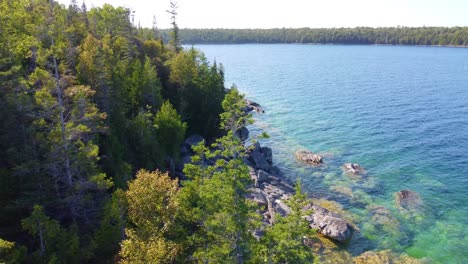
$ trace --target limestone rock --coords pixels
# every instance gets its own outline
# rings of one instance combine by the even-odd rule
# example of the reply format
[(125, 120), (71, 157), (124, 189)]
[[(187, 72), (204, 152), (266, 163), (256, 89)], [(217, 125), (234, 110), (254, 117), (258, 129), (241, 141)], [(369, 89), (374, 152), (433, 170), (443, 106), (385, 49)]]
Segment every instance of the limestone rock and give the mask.
[(310, 227), (317, 230), (317, 231), (325, 236), (330, 238), (341, 242), (349, 240), (353, 236), (354, 228), (347, 221), (336, 215), (331, 213), (326, 209), (312, 204), (311, 209), (314, 210), (312, 214), (306, 217), (310, 224)]
[(410, 190), (402, 190), (397, 193), (396, 194), (396, 202), (398, 206), (399, 207), (406, 210), (411, 211), (419, 210), (423, 205), (423, 202), (418, 193)]
[(295, 152), (296, 159), (301, 162), (312, 165), (318, 165), (322, 163), (323, 162), (322, 157), (307, 150), (300, 150)]
[(242, 141), (244, 141), (248, 139), (249, 135), (249, 130), (245, 127), (243, 127), (239, 129), (235, 132), (235, 136), (239, 138)]

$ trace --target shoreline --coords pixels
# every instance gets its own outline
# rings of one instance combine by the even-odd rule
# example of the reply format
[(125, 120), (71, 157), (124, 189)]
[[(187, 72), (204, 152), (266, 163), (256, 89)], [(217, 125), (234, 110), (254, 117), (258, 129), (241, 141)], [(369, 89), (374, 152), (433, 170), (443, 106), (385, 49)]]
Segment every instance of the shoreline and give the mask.
[[(354, 236), (359, 235), (354, 239), (366, 239), (361, 233), (359, 227), (344, 215), (344, 209), (330, 208), (320, 201), (333, 204), (333, 200), (322, 197), (314, 200), (309, 194), (307, 210), (312, 209), (312, 214), (304, 217), (317, 233), (317, 237), (308, 244), (320, 260), (329, 263), (339, 262), (354, 263), (377, 263), (383, 259), (388, 259), (401, 263), (431, 263), (426, 259), (418, 259), (410, 257), (405, 253), (398, 253), (388, 249), (375, 249), (365, 251), (358, 255), (353, 255), (346, 249)], [(287, 215), (290, 210), (286, 202), (295, 193), (295, 183), (291, 182), (279, 168), (273, 165), (272, 149), (262, 146), (256, 141), (244, 162), (249, 168), (249, 173), (254, 183), (250, 190), (249, 199), (266, 208), (259, 212), (262, 217), (262, 223), (274, 225), (274, 214)], [(345, 163), (342, 167), (343, 171), (359, 177), (367, 174), (366, 170), (356, 163)], [(382, 206), (372, 205), (372, 215), (376, 215), (389, 221), (397, 221), (388, 209)], [(417, 193), (407, 190), (403, 190), (397, 193), (397, 203), (406, 197), (414, 198), (422, 203)], [(257, 108), (246, 108), (247, 112), (265, 113), (260, 105), (250, 100), (246, 100), (247, 106), (254, 104)], [(301, 158), (296, 156), (298, 163), (305, 163), (310, 166), (321, 165), (321, 157), (309, 151), (309, 154), (320, 157), (320, 162), (313, 160), (302, 162)], [(248, 131), (247, 136), (243, 141), (247, 141)], [(409, 201), (403, 200), (404, 203)]]
[(203, 45), (317, 45), (317, 46), (321, 45), (326, 46), (384, 46), (407, 47), (428, 47), (451, 48), (457, 48), (464, 49), (468, 48), (468, 45), (430, 45), (408, 44), (394, 44), (372, 43), (312, 43), (290, 42), (274, 42), (270, 43), (262, 42), (238, 42), (240, 43), (232, 42), (204, 42), (202, 43), (183, 43), (182, 45), (190, 46)]

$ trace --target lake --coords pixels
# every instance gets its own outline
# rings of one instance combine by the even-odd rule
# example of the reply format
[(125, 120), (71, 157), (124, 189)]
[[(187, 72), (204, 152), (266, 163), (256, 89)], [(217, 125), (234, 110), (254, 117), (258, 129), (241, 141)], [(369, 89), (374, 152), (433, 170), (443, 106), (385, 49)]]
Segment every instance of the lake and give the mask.
[[(272, 147), (274, 162), (293, 181), (300, 179), (305, 189), (312, 197), (329, 199), (347, 211), (347, 216), (360, 228), (347, 248), (355, 255), (370, 250), (391, 249), (417, 258), (428, 257), (436, 263), (468, 263), (468, 49), (432, 47), (316, 45), (273, 44), (250, 44), (246, 45), (196, 45), (211, 61), (215, 60), (225, 66), (226, 85), (236, 84), (241, 92), (264, 107), (265, 113), (255, 115), (256, 123), (252, 132), (267, 131), (271, 136), (261, 144)], [(395, 201), (395, 193), (405, 189), (417, 192), (425, 204), (413, 211), (400, 210)], [(296, 163), (293, 152), (300, 149), (308, 149), (324, 156), (324, 165), (316, 168)], [(341, 166), (346, 162), (360, 163), (369, 174), (360, 180), (344, 174)]]

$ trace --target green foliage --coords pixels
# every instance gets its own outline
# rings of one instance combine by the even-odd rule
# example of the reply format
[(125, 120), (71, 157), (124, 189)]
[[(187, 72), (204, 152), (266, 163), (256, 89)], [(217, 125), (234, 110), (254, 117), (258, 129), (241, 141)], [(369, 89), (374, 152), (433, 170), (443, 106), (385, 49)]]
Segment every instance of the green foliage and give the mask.
[(180, 152), (179, 145), (183, 142), (185, 134), (186, 127), (186, 123), (183, 123), (180, 116), (170, 103), (171, 102), (167, 101), (162, 104), (160, 111), (156, 115), (154, 119), (154, 125), (157, 131), (157, 138), (161, 145), (164, 156), (168, 156), (172, 158), (177, 158)]
[(176, 197), (179, 191), (177, 180), (171, 180), (167, 174), (163, 174), (157, 171), (151, 172), (142, 170), (138, 172), (135, 180), (131, 182), (125, 195), (128, 202), (128, 218), (132, 225), (126, 229), (127, 239), (122, 242), (122, 248), (120, 252), (122, 259), (121, 263), (169, 263), (173, 261), (180, 250), (179, 245), (167, 238), (172, 231), (172, 227), (174, 223), (174, 218), (179, 206)]
[(119, 242), (125, 238), (125, 228), (127, 213), (127, 201), (124, 193), (121, 189), (117, 189), (112, 195), (112, 198), (108, 201), (104, 207), (104, 216), (99, 227), (96, 231), (94, 240), (97, 246), (95, 250), (95, 259), (102, 263), (113, 263), (113, 260), (120, 250)]
[(302, 193), (299, 181), (296, 185), (296, 194), (289, 200), (288, 204), (291, 210), (290, 214), (286, 216), (276, 215), (274, 225), (266, 228), (264, 235), (256, 246), (255, 252), (254, 263), (313, 263), (312, 249), (304, 244), (304, 240), (311, 237), (313, 231), (309, 228), (308, 223), (303, 217), (309, 212), (304, 212), (303, 209), (306, 204), (306, 196)]
[(221, 127), (226, 130), (235, 133), (239, 129), (253, 123), (252, 114), (246, 114), (244, 110), (245, 105), (244, 96), (240, 94), (236, 87), (232, 87), (224, 100), (222, 104), (224, 111), (221, 115)]
[(1, 239), (0, 237), (0, 263), (9, 263), (11, 264), (22, 263), (26, 255), (26, 248), (23, 246), (16, 246), (15, 242), (11, 242)]
[(169, 93), (171, 101), (175, 103), (183, 118), (188, 124), (190, 134), (199, 134), (207, 138), (212, 138), (218, 135), (219, 123), (219, 116), (222, 112), (221, 104), (224, 98), (224, 76), (223, 69), (215, 64), (210, 66), (205, 57), (198, 51), (193, 48), (187, 51), (182, 51), (174, 56), (166, 63), (170, 70), (169, 80), (178, 89)]
[(32, 256), (33, 261), (37, 263), (80, 263), (79, 239), (73, 227), (68, 231), (61, 228), (59, 222), (46, 216), (41, 206), (35, 205), (32, 213), (29, 217), (22, 220), (22, 225), (25, 230), (36, 239), (39, 248)]

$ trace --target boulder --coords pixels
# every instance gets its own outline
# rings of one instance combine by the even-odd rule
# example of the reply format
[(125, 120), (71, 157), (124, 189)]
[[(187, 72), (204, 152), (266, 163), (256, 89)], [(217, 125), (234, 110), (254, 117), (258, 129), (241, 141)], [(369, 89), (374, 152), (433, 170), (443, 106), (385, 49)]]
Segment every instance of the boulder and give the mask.
[(257, 179), (258, 183), (264, 182), (269, 179), (269, 174), (266, 172), (260, 169), (259, 169), (257, 173)]
[(269, 207), (268, 206), (267, 196), (265, 192), (262, 190), (258, 188), (253, 188), (255, 189), (251, 189), (251, 191), (248, 195), (247, 198), (255, 202), (259, 205), (265, 208)]
[(355, 163), (345, 163), (343, 166), (344, 171), (353, 174), (365, 174), (365, 171), (359, 164)]
[(274, 207), (276, 212), (280, 213), (282, 216), (286, 216), (290, 214), (291, 213), (291, 209), (290, 208), (283, 200), (278, 199), (276, 200), (275, 201), (275, 205)]
[(322, 157), (307, 150), (300, 150), (295, 152), (296, 159), (301, 162), (312, 165), (318, 165), (322, 163), (323, 162)]
[(262, 151), (262, 148), (261, 148), (259, 143), (257, 141), (253, 146), (253, 148), (250, 153), (250, 157), (254, 164), (256, 169), (260, 169), (264, 171), (269, 172), (271, 168), (271, 164), (270, 164)]
[(396, 198), (395, 198), (397, 206), (404, 210), (413, 211), (420, 209), (423, 205), (423, 202), (418, 193), (410, 190), (402, 190), (396, 193)]
[(262, 107), (257, 103), (253, 101), (247, 100), (245, 100), (246, 104), (246, 107), (243, 109), (247, 112), (254, 111), (258, 113), (264, 113), (264, 111)]
[(354, 230), (350, 223), (338, 216), (329, 212), (327, 209), (314, 205), (310, 207), (313, 211), (312, 214), (306, 217), (306, 219), (309, 223), (311, 228), (316, 230), (323, 235), (334, 240), (342, 242), (349, 240), (352, 237)]
[(262, 146), (261, 151), (265, 157), (268, 163), (271, 165), (273, 164), (273, 162), (272, 149), (268, 147), (263, 147)]
[(249, 130), (245, 127), (243, 127), (239, 129), (235, 132), (235, 136), (241, 140), (242, 141), (244, 141), (248, 139), (249, 135)]
[(195, 134), (187, 138), (184, 143), (187, 149), (191, 151), (193, 151), (193, 147), (197, 145), (201, 142), (205, 143), (205, 139), (202, 136)]

